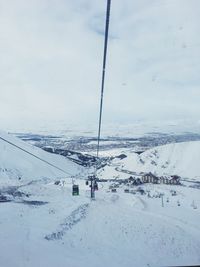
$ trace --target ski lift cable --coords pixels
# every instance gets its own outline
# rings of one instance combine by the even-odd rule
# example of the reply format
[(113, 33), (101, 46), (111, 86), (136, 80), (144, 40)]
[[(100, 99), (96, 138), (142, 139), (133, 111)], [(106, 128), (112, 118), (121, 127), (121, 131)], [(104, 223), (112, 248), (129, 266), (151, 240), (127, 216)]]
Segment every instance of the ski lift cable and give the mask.
[[(109, 26), (110, 14), (111, 0), (107, 0), (107, 7), (106, 18), (105, 33), (104, 46), (103, 63), (102, 75), (101, 88), (101, 98), (100, 102), (99, 119), (98, 133), (97, 146), (97, 160), (98, 162), (99, 154), (100, 142), (101, 132), (102, 116), (103, 104), (104, 88), (105, 78), (106, 62), (107, 52), (108, 38)], [(97, 165), (96, 168), (97, 170)]]
[(111, 0), (107, 0), (106, 18), (105, 29), (104, 45), (103, 58), (102, 76), (101, 85), (101, 92), (100, 99), (99, 116), (98, 131), (97, 144), (97, 152), (96, 156), (97, 156), (95, 169), (94, 171), (94, 175), (89, 177), (91, 181), (90, 187), (91, 189), (91, 199), (94, 199), (95, 197), (95, 189), (97, 177), (97, 173), (99, 158), (100, 141), (101, 133), (102, 116), (103, 104), (104, 91), (105, 77), (106, 64), (107, 50), (108, 40), (109, 24), (110, 14)]
[(0, 135), (0, 139), (15, 147), (24, 152), (30, 155), (47, 164), (52, 167), (57, 168), (55, 169), (59, 170), (64, 173), (71, 176), (71, 175), (73, 175), (68, 172), (59, 167), (58, 167), (55, 165), (37, 156), (30, 152), (25, 149), (24, 149), (17, 145), (9, 141), (4, 138), (3, 139)]

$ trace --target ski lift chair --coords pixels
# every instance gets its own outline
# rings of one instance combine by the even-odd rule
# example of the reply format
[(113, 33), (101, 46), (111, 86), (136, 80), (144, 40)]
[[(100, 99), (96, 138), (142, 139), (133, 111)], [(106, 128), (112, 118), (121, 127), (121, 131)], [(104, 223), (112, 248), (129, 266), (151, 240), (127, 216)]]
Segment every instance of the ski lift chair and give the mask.
[(95, 180), (94, 189), (96, 192), (98, 189), (98, 184)]
[(111, 191), (112, 193), (116, 193), (117, 192), (116, 188), (112, 188)]

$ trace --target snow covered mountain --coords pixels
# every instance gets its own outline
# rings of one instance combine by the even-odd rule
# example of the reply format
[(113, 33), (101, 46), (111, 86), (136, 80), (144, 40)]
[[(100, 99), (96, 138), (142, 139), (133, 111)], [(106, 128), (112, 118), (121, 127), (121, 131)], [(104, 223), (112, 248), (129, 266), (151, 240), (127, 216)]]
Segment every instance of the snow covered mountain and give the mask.
[(146, 170), (150, 170), (157, 173), (161, 175), (164, 174), (177, 174), (183, 177), (200, 179), (200, 167), (199, 163), (200, 157), (200, 141), (196, 141), (194, 142), (187, 142), (171, 144), (157, 147), (158, 148), (151, 149), (143, 153), (140, 157), (139, 162), (144, 166), (143, 169)]
[[(79, 176), (79, 173), (83, 171), (83, 168), (65, 158), (64, 157), (46, 152), (41, 149), (28, 144), (13, 136), (4, 132), (0, 131), (0, 179), (1, 183), (12, 181), (12, 185), (15, 182), (24, 182), (33, 180), (38, 179), (42, 179), (46, 178), (55, 179), (58, 177), (65, 177), (71, 175), (75, 176)], [(34, 157), (26, 152), (19, 149), (19, 147), (36, 156)], [(57, 167), (50, 166), (47, 162)], [(35, 157), (40, 157), (43, 161), (42, 161)], [(7, 140), (8, 142), (4, 141)], [(11, 145), (14, 144), (15, 146)]]
[[(176, 174), (181, 176), (183, 178), (188, 178), (198, 180), (200, 180), (200, 166), (199, 162), (200, 158), (200, 141), (195, 141), (191, 142), (186, 142), (169, 144), (157, 147), (150, 149), (139, 155), (131, 151), (122, 151), (127, 157), (121, 160), (119, 159), (114, 159), (110, 165), (105, 167), (103, 173), (102, 171), (101, 176), (112, 176), (116, 177), (124, 175), (124, 177), (130, 176), (130, 173), (126, 173), (126, 171), (135, 172), (152, 172), (158, 175), (172, 175)], [(123, 172), (118, 172), (121, 170)]]
[[(200, 229), (198, 224), (200, 217), (199, 209), (200, 199), (199, 189), (194, 182), (184, 181), (185, 186), (174, 185), (150, 184), (142, 185), (146, 194), (141, 194), (136, 187), (130, 187), (130, 193), (125, 192), (127, 185), (118, 185), (116, 193), (110, 192), (111, 181), (99, 183), (99, 189), (96, 193), (96, 201), (90, 201), (90, 189), (83, 179), (76, 180), (80, 190), (80, 196), (73, 196), (71, 179), (64, 178), (65, 173), (19, 149), (17, 146), (54, 165), (78, 177), (81, 170), (83, 176), (83, 168), (61, 156), (49, 153), (23, 142), (6, 133), (0, 132), (0, 220), (1, 229), (0, 234), (1, 249), (0, 254), (0, 266), (10, 267), (61, 266), (91, 267), (112, 266), (120, 267), (139, 266), (188, 266), (199, 264), (200, 260), (199, 252), (200, 248)], [(175, 171), (179, 170), (186, 174), (187, 168), (194, 168), (194, 176), (198, 171), (198, 149), (200, 142), (191, 142), (164, 146), (149, 150), (139, 156), (129, 150), (123, 152), (128, 156), (122, 159), (116, 158), (102, 172), (104, 178), (117, 173), (120, 177), (131, 174), (122, 172), (126, 170), (139, 171), (145, 170), (166, 171), (174, 171), (173, 165), (177, 163)], [(62, 176), (62, 183), (58, 185), (49, 180), (44, 184), (46, 178), (54, 179)], [(28, 183), (33, 180), (43, 180), (39, 183)], [(177, 194), (175, 196), (171, 194), (171, 189), (176, 190)], [(190, 152), (194, 156), (190, 162)], [(161, 193), (163, 197), (162, 200), (158, 197)], [(163, 164), (168, 166), (163, 168)]]

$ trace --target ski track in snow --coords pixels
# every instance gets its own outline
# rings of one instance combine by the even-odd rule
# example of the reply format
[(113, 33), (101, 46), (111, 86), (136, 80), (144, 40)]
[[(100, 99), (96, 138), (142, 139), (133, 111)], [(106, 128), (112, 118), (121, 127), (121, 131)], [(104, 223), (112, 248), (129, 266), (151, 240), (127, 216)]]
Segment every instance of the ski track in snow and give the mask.
[(145, 211), (149, 208), (148, 207), (147, 202), (142, 199), (141, 197), (137, 197), (138, 201), (139, 200), (143, 207), (142, 210)]
[(162, 221), (166, 221), (169, 224), (173, 226), (177, 227), (183, 231), (183, 232), (187, 232), (189, 234), (193, 236), (196, 236), (196, 233), (199, 237), (200, 235), (200, 228), (193, 224), (187, 222), (179, 218), (176, 218), (176, 217), (164, 214), (157, 214), (153, 212), (149, 211), (148, 207), (147, 202), (142, 199), (139, 197), (136, 198), (139, 199), (143, 207), (144, 208), (140, 209), (134, 207), (134, 210), (139, 213), (142, 213), (148, 216), (156, 217), (158, 219)]
[(62, 238), (68, 230), (69, 230), (75, 225), (80, 222), (80, 221), (86, 217), (88, 206), (89, 208), (89, 204), (85, 204), (80, 206), (75, 210), (65, 219), (64, 223), (60, 224), (60, 230), (56, 230), (58, 231), (51, 233), (53, 234), (46, 235), (45, 238), (47, 240), (58, 240), (62, 239)]

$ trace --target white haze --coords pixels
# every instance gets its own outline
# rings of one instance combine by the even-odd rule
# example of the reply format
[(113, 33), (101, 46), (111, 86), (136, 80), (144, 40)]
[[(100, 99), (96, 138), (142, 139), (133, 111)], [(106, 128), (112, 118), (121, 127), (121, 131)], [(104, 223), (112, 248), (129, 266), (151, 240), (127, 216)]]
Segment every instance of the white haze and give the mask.
[[(28, 125), (41, 125), (45, 122), (51, 123), (63, 121), (67, 124), (77, 124), (96, 123), (98, 116), (103, 48), (103, 38), (106, 0), (81, 0), (77, 1), (63, 0), (17, 0), (0, 0), (0, 71), (1, 75), (0, 84), (0, 118), (2, 127), (8, 128), (12, 126), (18, 128)], [(126, 0), (113, 0), (111, 10), (110, 33), (108, 52), (103, 123), (131, 123), (136, 120), (153, 120), (190, 119), (198, 121), (200, 116), (200, 92), (199, 88), (200, 80), (200, 65), (199, 61), (200, 49), (200, 21), (199, 16), (200, 4), (199, 0), (142, 0), (138, 1)]]

